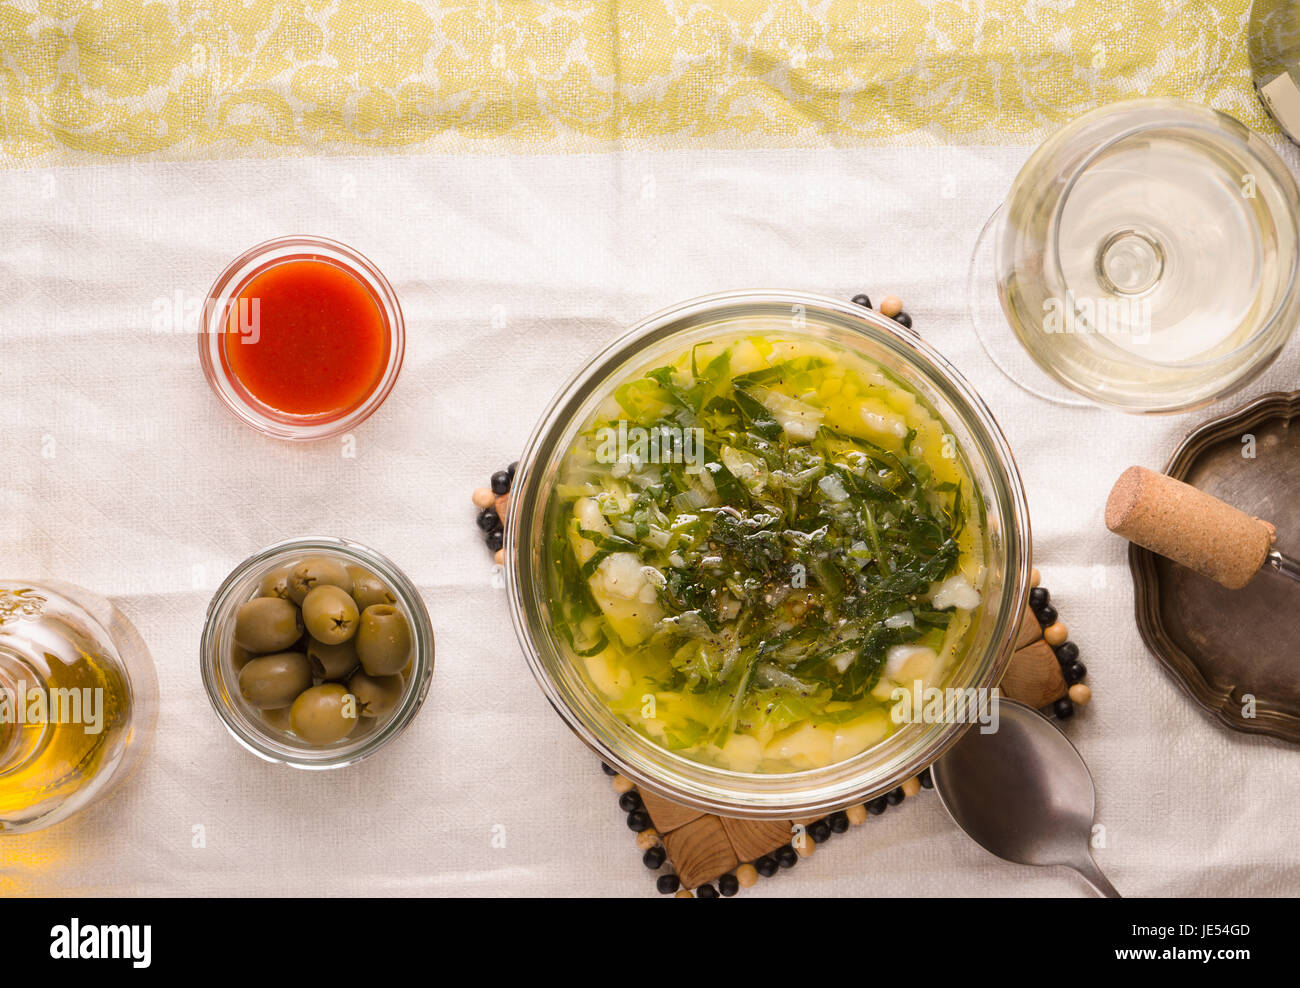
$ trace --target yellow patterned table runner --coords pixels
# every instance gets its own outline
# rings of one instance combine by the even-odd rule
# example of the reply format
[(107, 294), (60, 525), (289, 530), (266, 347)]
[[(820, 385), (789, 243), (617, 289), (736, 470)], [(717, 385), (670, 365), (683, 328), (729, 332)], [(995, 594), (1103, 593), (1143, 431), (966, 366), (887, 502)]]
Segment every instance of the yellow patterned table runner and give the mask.
[(28, 0), (0, 0), (0, 164), (17, 166), (138, 155), (178, 158), (428, 151), (495, 153), (604, 150), (614, 145), (657, 147), (734, 147), (965, 143), (1033, 143), (1055, 125), (1099, 103), (1146, 94), (1180, 96), (1208, 103), (1275, 137), (1276, 131), (1253, 96), (1245, 62), (1248, 0), (792, 0), (708, 4), (691, 0), (423, 3), (400, 0), (158, 0)]

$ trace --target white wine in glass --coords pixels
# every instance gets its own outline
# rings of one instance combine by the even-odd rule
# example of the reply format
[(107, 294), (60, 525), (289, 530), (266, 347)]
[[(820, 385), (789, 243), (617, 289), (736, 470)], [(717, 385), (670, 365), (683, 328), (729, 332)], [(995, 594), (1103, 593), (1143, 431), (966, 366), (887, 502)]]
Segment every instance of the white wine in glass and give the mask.
[(1229, 393), (1260, 372), (1279, 352), (1300, 316), (1300, 194), (1288, 169), (1268, 145), (1237, 120), (1207, 108), (1174, 100), (1146, 99), (1111, 104), (1083, 115), (1048, 138), (1023, 165), (1000, 212), (982, 238), (972, 270), (972, 291), (977, 296), (991, 289), (973, 273), (990, 272), (1007, 328), (1044, 374), (1074, 394), (1099, 404), (1133, 412), (1173, 411), (1194, 407)]

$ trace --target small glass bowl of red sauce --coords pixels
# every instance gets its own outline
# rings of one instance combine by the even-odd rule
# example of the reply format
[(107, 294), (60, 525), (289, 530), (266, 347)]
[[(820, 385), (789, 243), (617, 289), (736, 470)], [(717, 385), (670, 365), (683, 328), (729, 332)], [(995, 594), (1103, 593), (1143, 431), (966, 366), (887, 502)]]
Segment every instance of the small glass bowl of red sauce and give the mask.
[(241, 421), (272, 437), (294, 440), (315, 440), (346, 433), (372, 414), (387, 397), (398, 377), (404, 355), (405, 329), (399, 302), (389, 282), (371, 261), (342, 243), (313, 236), (292, 236), (261, 243), (235, 259), (215, 281), (204, 308), (199, 337), (200, 360), (206, 377), (219, 398)]

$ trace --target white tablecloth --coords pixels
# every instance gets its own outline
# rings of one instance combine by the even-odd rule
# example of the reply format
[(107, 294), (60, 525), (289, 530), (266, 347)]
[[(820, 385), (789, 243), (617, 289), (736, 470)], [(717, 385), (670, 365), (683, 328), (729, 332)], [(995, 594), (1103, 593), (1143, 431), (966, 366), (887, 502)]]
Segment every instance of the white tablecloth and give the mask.
[[(1111, 481), (1131, 462), (1159, 468), (1183, 434), (1214, 411), (1151, 419), (1047, 404), (1014, 387), (991, 363), (967, 325), (965, 277), (972, 244), (1027, 152), (983, 147), (488, 157), (399, 157), (106, 165), (0, 173), (0, 576), (70, 580), (114, 599), (152, 646), (162, 699), (152, 755), (124, 790), (86, 814), (39, 835), (0, 839), (0, 890), (7, 894), (655, 894), (599, 764), (546, 705), (516, 646), (500, 581), (474, 526), (468, 492), (516, 455), (554, 390), (609, 336), (660, 306), (731, 287), (788, 287), (839, 296), (901, 294), (919, 329), (961, 368), (988, 400), (1016, 451), (1031, 501), (1036, 560), (1088, 667), (1095, 701), (1067, 726), (1095, 775), (1105, 845), (1095, 856), (1120, 890), (1133, 896), (1300, 893), (1300, 749), (1231, 733), (1205, 717), (1146, 653), (1135, 630), (1124, 544), (1104, 530), (1101, 513)], [(198, 643), (206, 605), (217, 583), (244, 556), (280, 538), (313, 533), (349, 536), (389, 554), (424, 592), (438, 636), (436, 673), (426, 706), (404, 737), (368, 762), (340, 772), (308, 773), (259, 762), (225, 734), (200, 685)], [(391, 278), (405, 310), (410, 338), (404, 371), (388, 403), (355, 433), (356, 458), (344, 458), (339, 443), (278, 444), (237, 425), (205, 386), (189, 321), (166, 327), (168, 309), (198, 301), (231, 256), (264, 238), (298, 232), (336, 237), (367, 253)], [(753, 895), (1081, 894), (1082, 885), (1068, 874), (1001, 863), (960, 835), (930, 792), (852, 831)], [(1300, 341), (1241, 397), (1300, 386)]]

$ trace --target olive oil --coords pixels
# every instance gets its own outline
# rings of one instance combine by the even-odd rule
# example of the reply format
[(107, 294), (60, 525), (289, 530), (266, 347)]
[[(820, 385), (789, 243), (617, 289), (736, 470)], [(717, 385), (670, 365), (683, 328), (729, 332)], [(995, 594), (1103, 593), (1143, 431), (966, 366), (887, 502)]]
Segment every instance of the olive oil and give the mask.
[(94, 641), (87, 628), (68, 621), (64, 613), (46, 613), (47, 600), (36, 590), (0, 588), (0, 834), (33, 828), (69, 807), (83, 806), (108, 780), (124, 752), (130, 737), (130, 689), (123, 670), (112, 650)]
[(574, 664), (616, 717), (670, 751), (733, 771), (782, 773), (818, 768), (854, 757), (890, 736), (898, 722), (889, 717), (901, 688), (942, 683), (964, 653), (984, 582), (982, 507), (954, 435), (921, 396), (863, 353), (776, 327), (770, 333), (718, 334), (621, 383), (572, 442), (560, 471), (551, 517), (552, 623), (569, 648)]

